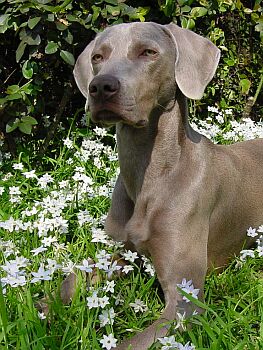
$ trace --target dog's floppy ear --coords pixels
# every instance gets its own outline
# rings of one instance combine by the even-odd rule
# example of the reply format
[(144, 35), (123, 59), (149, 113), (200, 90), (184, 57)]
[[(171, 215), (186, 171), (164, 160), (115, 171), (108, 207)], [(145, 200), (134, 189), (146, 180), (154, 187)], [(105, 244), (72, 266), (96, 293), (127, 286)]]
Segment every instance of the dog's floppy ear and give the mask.
[(88, 87), (90, 83), (93, 78), (93, 72), (91, 62), (91, 56), (94, 46), (94, 40), (92, 40), (80, 55), (77, 60), (73, 71), (74, 77), (77, 85), (79, 89), (86, 99), (88, 98)]
[(171, 36), (174, 42), (176, 48), (177, 54), (175, 65), (175, 76), (176, 82), (183, 94), (189, 98), (194, 99), (200, 99), (202, 96), (207, 85), (213, 77), (217, 67), (220, 57), (220, 50), (209, 40), (187, 29), (181, 28), (175, 24), (172, 23), (164, 26)]

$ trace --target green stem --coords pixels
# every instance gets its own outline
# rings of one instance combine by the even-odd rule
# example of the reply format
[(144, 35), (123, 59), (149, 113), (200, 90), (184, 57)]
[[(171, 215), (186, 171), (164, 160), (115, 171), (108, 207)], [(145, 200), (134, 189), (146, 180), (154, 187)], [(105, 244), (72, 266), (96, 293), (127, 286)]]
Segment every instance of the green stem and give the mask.
[(261, 78), (255, 94), (254, 97), (253, 101), (253, 105), (254, 105), (257, 99), (263, 84), (263, 71), (261, 74)]
[(1, 324), (3, 332), (5, 344), (4, 348), (7, 349), (7, 326), (8, 322), (6, 310), (5, 302), (4, 298), (3, 293), (1, 282), (0, 283), (0, 316)]

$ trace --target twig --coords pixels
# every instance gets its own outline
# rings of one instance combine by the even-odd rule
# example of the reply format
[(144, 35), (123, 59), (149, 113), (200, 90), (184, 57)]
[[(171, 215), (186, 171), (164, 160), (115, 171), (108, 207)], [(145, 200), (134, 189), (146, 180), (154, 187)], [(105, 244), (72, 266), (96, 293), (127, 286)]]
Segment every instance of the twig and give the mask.
[(260, 81), (255, 94), (252, 98), (252, 96), (249, 97), (245, 106), (244, 109), (242, 118), (246, 118), (250, 116), (251, 112), (251, 111), (257, 100), (259, 94), (262, 88), (263, 84), (263, 73), (262, 71)]
[(63, 95), (60, 103), (58, 107), (57, 111), (55, 115), (54, 121), (51, 125), (48, 133), (45, 139), (45, 141), (41, 149), (40, 150), (39, 155), (42, 156), (44, 155), (48, 147), (50, 142), (53, 138), (56, 131), (61, 118), (66, 106), (70, 99), (72, 95), (72, 87), (71, 82), (66, 88)]

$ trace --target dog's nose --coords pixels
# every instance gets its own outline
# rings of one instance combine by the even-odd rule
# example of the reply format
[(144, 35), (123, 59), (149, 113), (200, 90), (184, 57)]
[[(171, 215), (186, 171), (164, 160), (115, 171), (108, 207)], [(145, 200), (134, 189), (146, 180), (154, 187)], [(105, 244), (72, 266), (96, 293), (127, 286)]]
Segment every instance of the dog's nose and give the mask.
[(120, 84), (119, 80), (115, 77), (110, 75), (99, 75), (94, 78), (91, 82), (89, 86), (89, 93), (93, 98), (98, 99), (98, 98), (107, 100), (113, 96), (118, 92), (120, 88)]

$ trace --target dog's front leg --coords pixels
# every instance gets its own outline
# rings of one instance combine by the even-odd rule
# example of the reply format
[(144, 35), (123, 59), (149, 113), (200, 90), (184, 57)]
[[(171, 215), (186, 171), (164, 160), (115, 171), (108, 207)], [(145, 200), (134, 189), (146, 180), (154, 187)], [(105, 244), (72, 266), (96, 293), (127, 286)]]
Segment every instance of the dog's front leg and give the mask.
[(130, 339), (125, 341), (118, 346), (115, 350), (147, 350), (158, 338), (166, 335), (169, 329), (168, 322), (175, 319), (179, 311), (182, 315), (185, 311), (188, 316), (197, 308), (189, 302), (186, 302), (178, 290), (178, 284), (181, 284), (184, 277), (187, 281), (192, 280), (195, 289), (200, 289), (198, 297), (203, 297), (203, 291), (204, 281), (207, 269), (207, 229), (202, 225), (192, 224), (190, 219), (188, 225), (178, 225), (180, 230), (174, 229), (177, 225), (173, 224), (169, 229), (166, 221), (158, 227), (163, 227), (163, 232), (154, 232), (148, 241), (142, 242), (143, 248), (148, 250), (152, 257), (156, 272), (164, 293), (166, 306), (160, 318), (142, 332)]
[(112, 200), (111, 205), (106, 221), (105, 226), (105, 230), (107, 234), (111, 236), (114, 240), (126, 242), (127, 240), (127, 234), (125, 231), (125, 227), (127, 223), (133, 214), (134, 208), (134, 204), (127, 194), (125, 187), (123, 183), (121, 175), (119, 175), (113, 192)]

